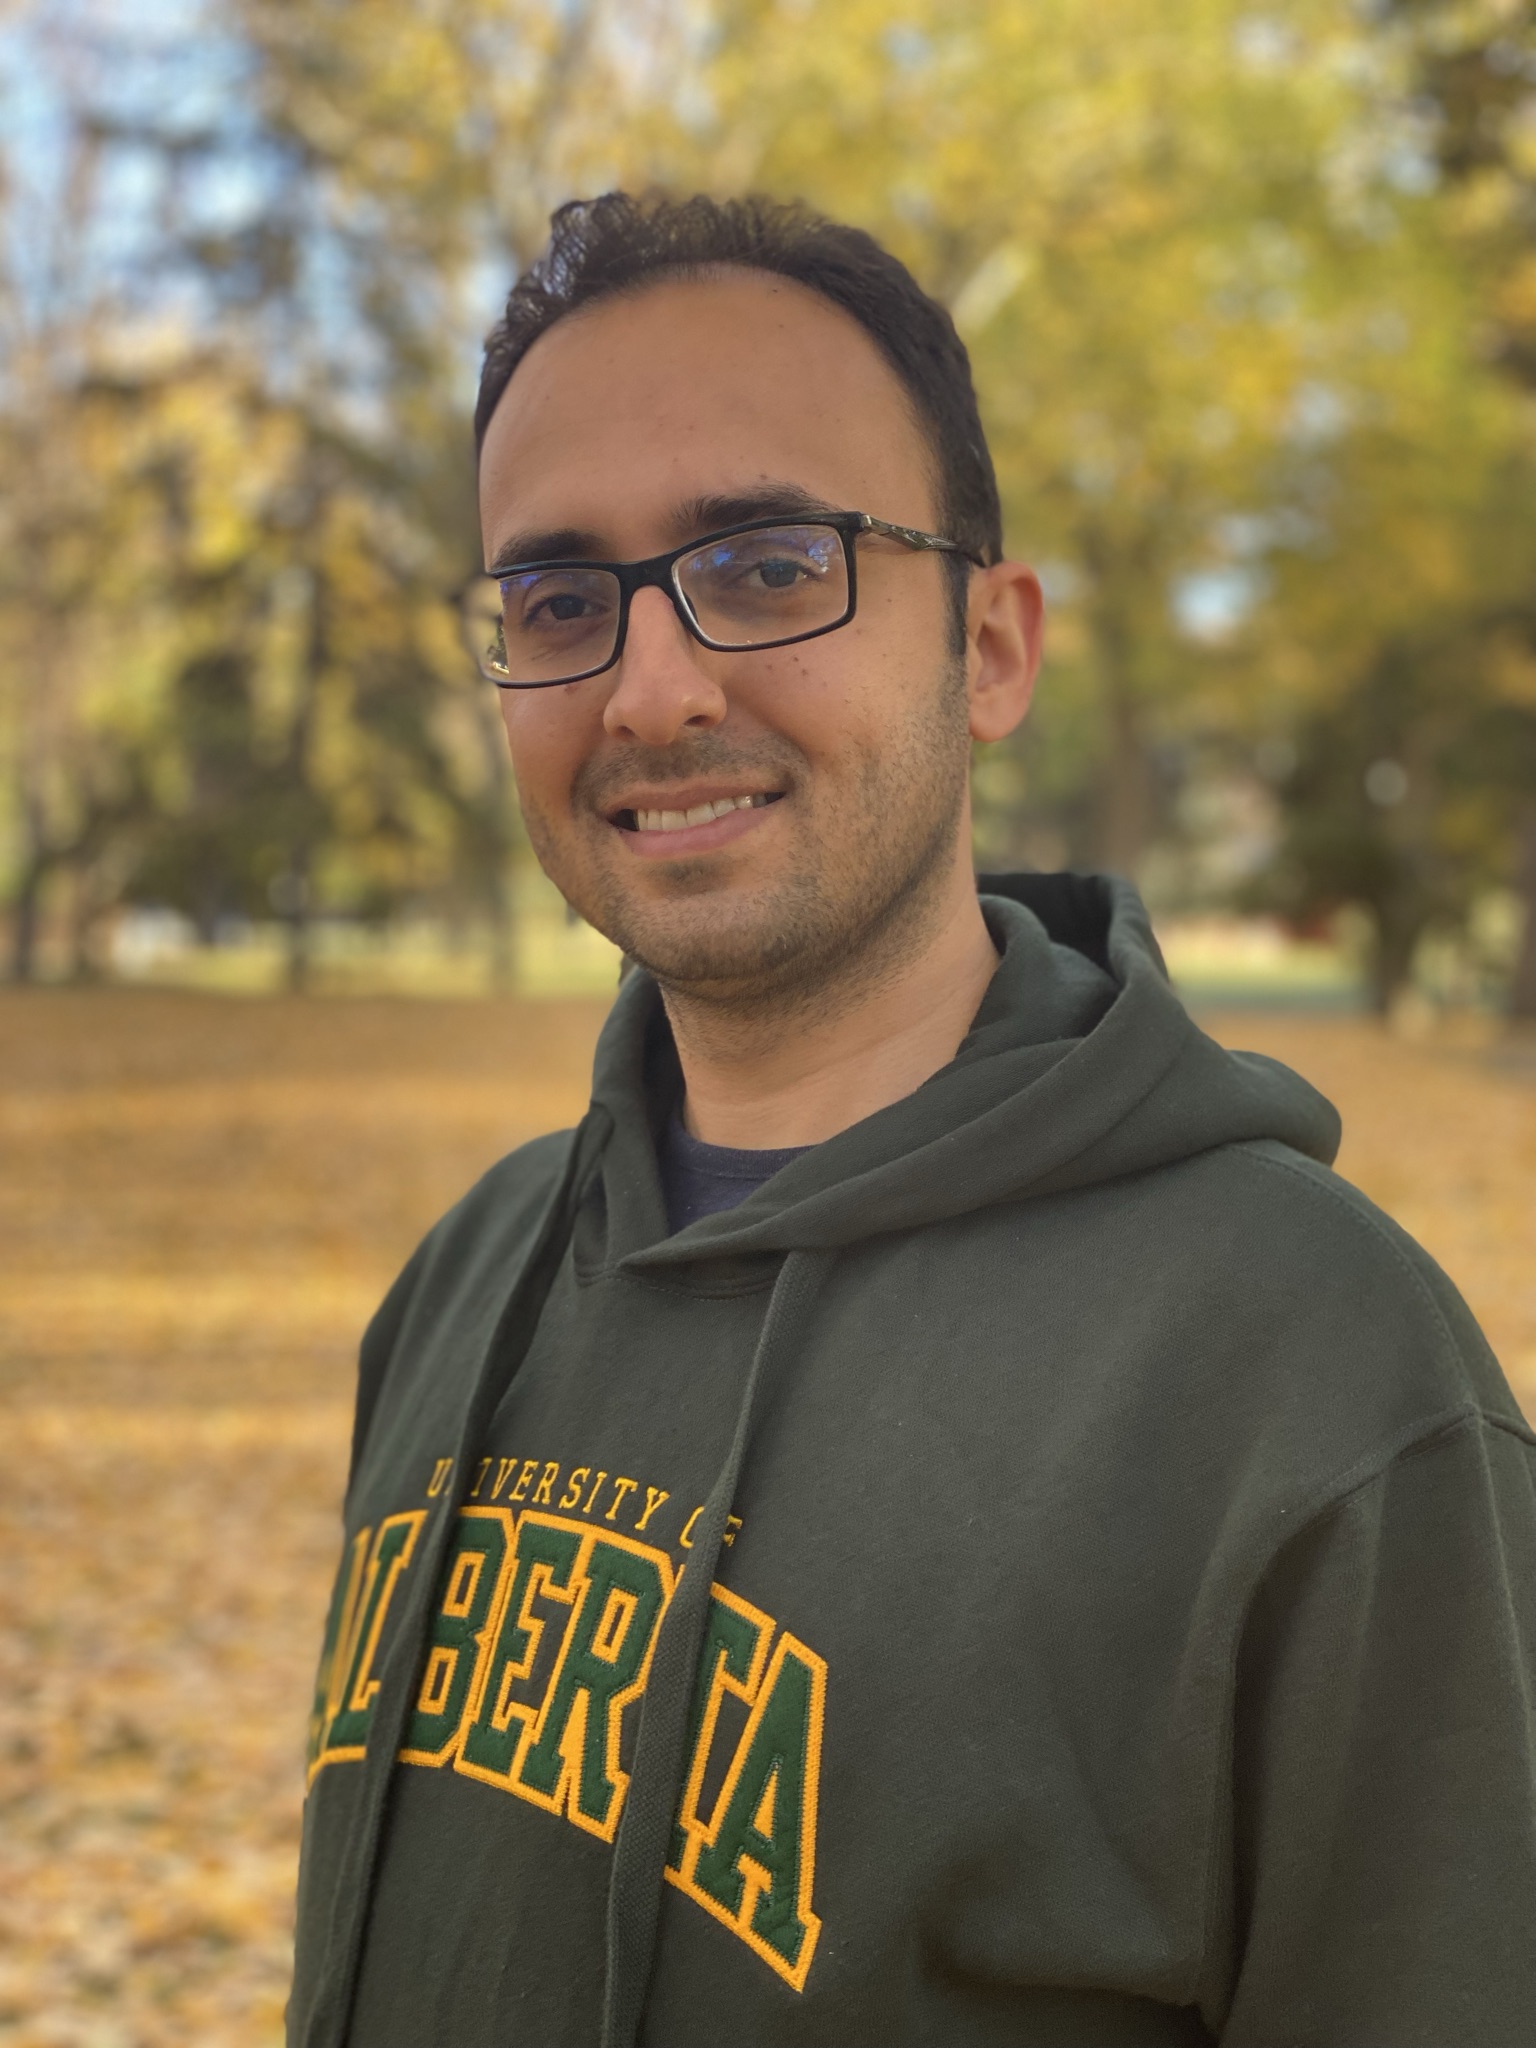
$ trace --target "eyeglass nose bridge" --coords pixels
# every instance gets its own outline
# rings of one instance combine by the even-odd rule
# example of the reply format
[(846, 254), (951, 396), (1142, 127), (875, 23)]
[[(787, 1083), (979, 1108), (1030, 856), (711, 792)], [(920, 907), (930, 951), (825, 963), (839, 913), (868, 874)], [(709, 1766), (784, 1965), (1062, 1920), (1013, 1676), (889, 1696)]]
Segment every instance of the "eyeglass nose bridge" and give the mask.
[(682, 587), (678, 571), (687, 549), (662, 554), (644, 561), (619, 566), (617, 572), (620, 591), (620, 611), (615, 642), (608, 666), (614, 666), (623, 654), (627, 638), (633, 596), (641, 589), (653, 587), (664, 591), (688, 636), (705, 648), (711, 647)]

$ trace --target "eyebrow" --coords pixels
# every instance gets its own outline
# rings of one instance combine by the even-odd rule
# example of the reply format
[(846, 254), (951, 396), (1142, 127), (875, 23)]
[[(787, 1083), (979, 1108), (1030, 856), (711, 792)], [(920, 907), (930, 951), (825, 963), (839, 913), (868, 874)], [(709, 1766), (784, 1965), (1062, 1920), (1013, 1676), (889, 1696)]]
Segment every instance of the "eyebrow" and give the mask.
[[(843, 509), (790, 481), (771, 481), (738, 491), (697, 495), (679, 504), (666, 522), (674, 535), (684, 545), (689, 539), (763, 518), (811, 519)], [(510, 535), (500, 548), (486, 574), (497, 575), (511, 568), (565, 560), (593, 561), (606, 559), (601, 537), (586, 529), (572, 527), (557, 529), (532, 529)]]
[(782, 517), (797, 519), (820, 516), (844, 510), (790, 481), (769, 481), (751, 488), (727, 493), (699, 495), (682, 503), (670, 523), (680, 540), (761, 518)]
[(603, 544), (598, 536), (585, 529), (564, 528), (545, 530), (531, 530), (511, 535), (497, 552), (486, 573), (494, 576), (512, 567), (557, 560), (601, 558)]

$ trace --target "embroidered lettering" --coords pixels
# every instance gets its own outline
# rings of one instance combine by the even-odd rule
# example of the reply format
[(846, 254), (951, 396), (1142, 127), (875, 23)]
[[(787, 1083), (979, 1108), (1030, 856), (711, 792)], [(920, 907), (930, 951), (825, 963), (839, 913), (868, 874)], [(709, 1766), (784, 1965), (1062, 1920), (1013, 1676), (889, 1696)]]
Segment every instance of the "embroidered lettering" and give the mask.
[(448, 1563), (443, 1596), (432, 1630), (415, 1709), (400, 1754), (401, 1761), (441, 1767), (454, 1751), (477, 1671), (493, 1635), (507, 1562), (512, 1550), (512, 1514), (505, 1508), (467, 1506), (461, 1509), (457, 1542)]
[(351, 1625), (372, 1534), (371, 1528), (359, 1529), (343, 1558), (334, 1583), (322, 1645), (308, 1730), (307, 1755), (307, 1778), (312, 1779), (320, 1763), (326, 1729), (340, 1704), (341, 1689), (346, 1674), (344, 1652), (351, 1635)]
[(618, 1510), (628, 1493), (636, 1491), (639, 1483), (627, 1478), (620, 1477), (615, 1479), (615, 1498), (604, 1516), (604, 1520), (614, 1521)]
[(427, 1510), (419, 1509), (386, 1518), (380, 1525), (367, 1561), (346, 1641), (344, 1661), (347, 1674), (321, 1742), (320, 1764), (363, 1756), (379, 1681), (375, 1671), (382, 1632), (400, 1576), (409, 1565)]
[(643, 1690), (659, 1619), (672, 1590), (672, 1574), (664, 1555), (622, 1537), (591, 1538), (579, 1601), (533, 1742), (517, 1765), (517, 1783), (527, 1793), (607, 1841), (613, 1839), (628, 1779), (619, 1762), (623, 1708)]
[(514, 1698), (514, 1689), (534, 1674), (547, 1622), (531, 1610), (535, 1600), (572, 1605), (577, 1592), (572, 1576), (586, 1536), (583, 1528), (528, 1511), (517, 1522), (512, 1580), (503, 1606), (493, 1648), (473, 1701), (454, 1769), (514, 1791), (513, 1767), (519, 1747), (537, 1717), (538, 1703)]
[(824, 1661), (787, 1633), (779, 1640), (710, 1821), (701, 1834), (690, 1833), (682, 1871), (665, 1875), (736, 1933), (797, 1990), (803, 1988), (821, 1926), (812, 1906), (818, 1792), (826, 1669)]
[(713, 1586), (691, 1711), (687, 1753), (691, 1760), (679, 1805), (668, 1863), (668, 1875), (688, 1869), (706, 1832), (699, 1811), (703, 1780), (724, 1696), (728, 1691), (750, 1706), (759, 1689), (773, 1631), (772, 1619), (717, 1584)]
[[(637, 1539), (672, 1494), (647, 1483), (634, 1537), (548, 1508), (592, 1516), (609, 1474), (577, 1465), (560, 1493), (560, 1461), (481, 1459), (469, 1503), (460, 1507), (402, 1748), (403, 1764), (454, 1770), (562, 1817), (607, 1842), (616, 1837), (629, 1782), (621, 1762), (626, 1710), (644, 1691), (660, 1626), (679, 1576), (671, 1554)], [(817, 1813), (827, 1675), (824, 1661), (762, 1611), (714, 1584), (690, 1709), (686, 1769), (664, 1875), (798, 1991), (804, 1988), (822, 1928), (814, 1907)], [(328, 1764), (364, 1757), (383, 1664), (382, 1646), (399, 1580), (412, 1560), (429, 1509), (422, 1507), (355, 1533), (332, 1588), (310, 1716), (309, 1778)], [(603, 1519), (611, 1524), (642, 1482), (619, 1476)], [(447, 1490), (454, 1460), (441, 1457), (433, 1466), (428, 1499)], [(702, 1506), (689, 1515), (677, 1542), (691, 1551)], [(510, 1502), (533, 1498), (521, 1509), (475, 1503), (483, 1489)], [(723, 1540), (732, 1542), (742, 1522), (730, 1515)]]
[(671, 1497), (669, 1491), (653, 1487), (648, 1484), (646, 1487), (647, 1501), (646, 1507), (635, 1526), (637, 1534), (643, 1532), (655, 1511)]

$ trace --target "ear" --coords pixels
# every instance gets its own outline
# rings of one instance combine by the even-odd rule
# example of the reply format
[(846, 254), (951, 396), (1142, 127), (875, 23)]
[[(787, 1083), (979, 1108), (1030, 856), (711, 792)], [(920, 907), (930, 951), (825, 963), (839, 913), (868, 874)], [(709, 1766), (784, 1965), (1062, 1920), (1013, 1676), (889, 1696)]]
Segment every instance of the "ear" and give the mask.
[(1039, 580), (1023, 563), (1004, 561), (976, 571), (970, 578), (967, 618), (967, 677), (971, 738), (993, 742), (1013, 731), (1027, 714), (1041, 657), (1044, 603)]

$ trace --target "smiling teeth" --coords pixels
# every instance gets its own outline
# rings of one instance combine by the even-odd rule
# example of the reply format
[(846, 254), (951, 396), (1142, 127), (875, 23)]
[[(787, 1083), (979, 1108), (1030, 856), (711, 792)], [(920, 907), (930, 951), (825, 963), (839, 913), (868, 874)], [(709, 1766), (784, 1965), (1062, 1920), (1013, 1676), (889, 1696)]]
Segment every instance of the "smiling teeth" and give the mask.
[(765, 794), (727, 797), (693, 806), (686, 811), (654, 809), (635, 810), (636, 829), (642, 832), (673, 831), (707, 823), (738, 809), (762, 807), (768, 799)]

